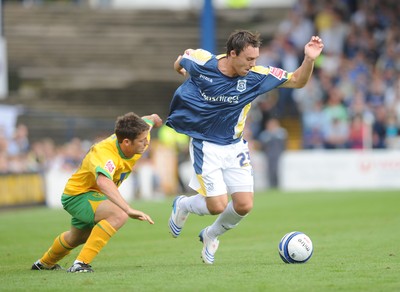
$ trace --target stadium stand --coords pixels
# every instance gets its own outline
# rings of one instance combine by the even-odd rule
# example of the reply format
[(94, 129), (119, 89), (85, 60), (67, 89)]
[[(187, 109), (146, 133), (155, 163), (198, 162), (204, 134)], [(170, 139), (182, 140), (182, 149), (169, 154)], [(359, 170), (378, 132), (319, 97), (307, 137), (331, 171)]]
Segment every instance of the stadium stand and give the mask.
[[(4, 6), (4, 31), (8, 46), (9, 69), (11, 89), (10, 97), (4, 102), (10, 104), (22, 104), (26, 110), (20, 119), (30, 126), (30, 135), (34, 140), (50, 136), (60, 143), (72, 136), (67, 134), (73, 128), (73, 135), (85, 137), (94, 123), (85, 118), (91, 118), (99, 128), (103, 123), (109, 129), (111, 120), (128, 109), (143, 114), (156, 112), (165, 117), (168, 112), (168, 105), (173, 92), (182, 80), (171, 68), (174, 61), (179, 53), (188, 47), (199, 47), (199, 11), (129, 10), (94, 9), (69, 3), (34, 5), (27, 7), (14, 2), (6, 2)], [(217, 13), (217, 45), (219, 52), (224, 50), (226, 36), (235, 28), (254, 28), (256, 23), (263, 23), (261, 30), (270, 37), (273, 28), (286, 12), (286, 9), (275, 8), (268, 11), (252, 11), (222, 10)], [(48, 123), (49, 118), (54, 122)]]

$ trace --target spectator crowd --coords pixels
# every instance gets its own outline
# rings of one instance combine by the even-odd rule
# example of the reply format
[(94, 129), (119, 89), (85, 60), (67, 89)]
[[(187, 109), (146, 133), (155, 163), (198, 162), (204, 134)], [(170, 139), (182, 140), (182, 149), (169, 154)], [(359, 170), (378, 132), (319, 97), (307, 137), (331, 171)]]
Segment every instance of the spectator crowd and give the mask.
[(330, 1), (298, 0), (279, 25), (272, 40), (264, 44), (258, 64), (270, 65), (292, 71), (298, 67), (303, 57), (304, 46), (312, 35), (319, 35), (325, 43), (323, 54), (316, 62), (314, 74), (305, 88), (295, 90), (281, 89), (275, 96), (267, 96), (260, 99), (258, 107), (253, 107), (255, 112), (251, 128), (254, 139), (258, 139), (266, 120), (272, 117), (279, 118), (289, 115), (298, 114), (302, 122), (302, 148), (307, 149), (369, 149), (400, 148), (399, 133), (400, 115), (400, 6), (397, 0), (352, 0)]

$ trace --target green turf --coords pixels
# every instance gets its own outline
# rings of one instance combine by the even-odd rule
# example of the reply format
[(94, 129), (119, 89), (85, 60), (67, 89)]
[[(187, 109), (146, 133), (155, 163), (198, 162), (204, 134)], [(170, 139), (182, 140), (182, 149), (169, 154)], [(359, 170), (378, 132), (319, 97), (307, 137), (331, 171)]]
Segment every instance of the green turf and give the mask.
[[(69, 215), (62, 210), (52, 210), (42, 207), (14, 210), (0, 211), (0, 291), (216, 291), (400, 291), (400, 192), (353, 192), (325, 192), (295, 193), (272, 192), (256, 194), (254, 211), (236, 228), (220, 238), (220, 245), (214, 266), (204, 265), (200, 259), (201, 244), (197, 236), (201, 229), (212, 222), (215, 217), (191, 215), (180, 237), (175, 239), (169, 236), (167, 224), (173, 197), (161, 202), (135, 202), (134, 206), (149, 213), (157, 223), (153, 226), (132, 219), (116, 235), (92, 263), (95, 273), (89, 274), (69, 274), (64, 271), (29, 271), (32, 263), (43, 254), (55, 237), (69, 226)], [(296, 230), (303, 231), (312, 238), (314, 246), (314, 256), (305, 264), (296, 265), (283, 263), (278, 255), (277, 246), (280, 239), (285, 233)], [(70, 266), (79, 250), (74, 251), (59, 263), (66, 268)]]

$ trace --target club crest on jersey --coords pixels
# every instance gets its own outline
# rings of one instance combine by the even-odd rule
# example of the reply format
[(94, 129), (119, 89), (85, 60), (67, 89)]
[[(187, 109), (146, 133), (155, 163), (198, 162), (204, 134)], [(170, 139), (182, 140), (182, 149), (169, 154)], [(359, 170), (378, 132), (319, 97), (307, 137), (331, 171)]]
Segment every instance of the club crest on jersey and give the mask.
[(246, 84), (247, 80), (238, 80), (237, 84), (237, 88), (236, 89), (240, 92), (244, 92), (242, 91), (246, 90)]
[(105, 165), (105, 169), (110, 173), (112, 173), (114, 171), (116, 167), (113, 161), (112, 160), (108, 160)]

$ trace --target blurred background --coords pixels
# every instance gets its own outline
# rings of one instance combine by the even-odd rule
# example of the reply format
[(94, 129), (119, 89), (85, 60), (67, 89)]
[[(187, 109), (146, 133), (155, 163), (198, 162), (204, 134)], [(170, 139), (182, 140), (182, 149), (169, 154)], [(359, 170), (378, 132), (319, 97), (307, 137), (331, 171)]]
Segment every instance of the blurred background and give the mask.
[[(249, 141), (257, 191), (270, 189), (299, 190), (400, 189), (400, 135), (400, 3), (396, 0), (347, 0), (327, 1), (305, 0), (167, 0), (25, 0), (15, 1), (7, 0), (1, 6), (0, 71), (0, 207), (19, 206), (37, 204), (60, 207), (59, 199), (66, 181), (79, 164), (90, 145), (112, 133), (116, 117), (130, 111), (143, 115), (158, 113), (165, 121), (173, 93), (184, 79), (173, 70), (173, 61), (187, 48), (204, 48), (216, 54), (225, 53), (225, 40), (234, 29), (246, 29), (260, 32), (264, 39), (257, 65), (280, 67), (292, 72), (302, 63), (305, 45), (317, 33), (325, 43), (323, 54), (316, 62), (314, 74), (305, 88), (296, 90), (278, 89), (259, 97), (253, 104), (247, 121), (245, 138)], [(160, 199), (180, 193), (188, 193), (187, 183), (191, 170), (188, 154), (188, 138), (163, 127), (152, 132), (152, 145), (121, 190), (127, 199)]]

